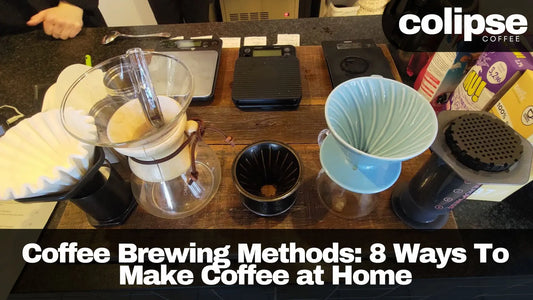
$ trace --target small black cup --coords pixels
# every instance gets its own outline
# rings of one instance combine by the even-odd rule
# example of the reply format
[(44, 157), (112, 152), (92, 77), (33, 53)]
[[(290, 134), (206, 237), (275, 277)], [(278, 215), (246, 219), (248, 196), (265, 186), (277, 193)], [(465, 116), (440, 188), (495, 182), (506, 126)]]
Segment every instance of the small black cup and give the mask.
[(273, 141), (262, 141), (248, 146), (239, 153), (233, 162), (232, 173), (234, 184), (243, 196), (243, 204), (251, 211), (262, 216), (273, 216), (281, 214), (285, 212), (294, 204), (296, 197), (296, 192), (300, 185), (303, 179), (301, 162), (295, 151), (290, 147), (284, 143)]

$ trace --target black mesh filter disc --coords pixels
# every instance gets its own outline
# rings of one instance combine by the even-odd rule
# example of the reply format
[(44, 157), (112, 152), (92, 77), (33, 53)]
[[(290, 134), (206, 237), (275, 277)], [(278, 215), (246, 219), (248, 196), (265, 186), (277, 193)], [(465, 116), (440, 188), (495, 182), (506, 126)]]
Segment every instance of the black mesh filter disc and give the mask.
[(485, 114), (480, 114), (470, 113), (457, 118), (451, 122), (445, 133), (446, 142), (456, 159), (468, 167), (474, 170), (479, 171), (500, 172), (508, 169), (516, 162), (520, 159), (523, 151), (521, 140), (517, 133), (498, 118)]

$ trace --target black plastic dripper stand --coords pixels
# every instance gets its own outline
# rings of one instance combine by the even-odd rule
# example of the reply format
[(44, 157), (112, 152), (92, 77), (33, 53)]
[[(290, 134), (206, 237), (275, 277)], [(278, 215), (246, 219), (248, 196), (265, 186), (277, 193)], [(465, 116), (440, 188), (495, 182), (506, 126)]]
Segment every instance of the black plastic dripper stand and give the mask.
[(91, 225), (95, 227), (111, 226), (121, 224), (126, 220), (137, 205), (137, 203), (132, 195), (130, 184), (122, 179), (122, 178), (114, 168), (105, 161), (105, 154), (102, 148), (95, 147), (94, 161), (93, 164), (77, 184), (73, 186), (71, 190), (60, 194), (45, 195), (37, 197), (18, 199), (15, 201), (24, 202), (47, 202), (54, 201), (69, 200), (85, 212), (88, 220)]
[(436, 139), (431, 147), (433, 152), (430, 158), (408, 183), (400, 183), (392, 192), (392, 207), (397, 216), (410, 226), (417, 229), (440, 229), (446, 224), (451, 210), (474, 192), (483, 184), (525, 184), (529, 178), (533, 149), (530, 143), (502, 121), (496, 117), (486, 112), (456, 111), (443, 111), (438, 116), (439, 128)]

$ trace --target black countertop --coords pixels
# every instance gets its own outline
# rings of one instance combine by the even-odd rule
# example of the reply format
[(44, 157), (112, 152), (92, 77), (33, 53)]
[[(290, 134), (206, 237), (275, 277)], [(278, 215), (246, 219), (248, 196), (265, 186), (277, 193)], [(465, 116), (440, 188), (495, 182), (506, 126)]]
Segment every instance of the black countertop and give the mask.
[[(108, 58), (122, 54), (129, 48), (138, 47), (145, 49), (154, 49), (158, 39), (118, 39), (110, 45), (101, 45), (100, 41), (110, 28), (84, 28), (76, 38), (67, 41), (55, 40), (47, 36), (41, 30), (10, 36), (0, 37), (0, 106), (6, 104), (15, 106), (27, 116), (37, 113), (41, 106), (40, 99), (48, 86), (56, 81), (58, 75), (67, 66), (76, 63), (84, 63), (86, 53), (92, 56), (93, 65)], [(323, 40), (373, 39), (377, 43), (388, 43), (381, 29), (381, 16), (358, 16), (358, 17), (314, 18), (291, 20), (279, 20), (221, 23), (206, 23), (112, 28), (125, 33), (136, 34), (168, 31), (174, 36), (183, 36), (187, 38), (195, 36), (211, 35), (221, 37), (267, 36), (267, 44), (276, 44), (278, 33), (300, 33), (300, 45), (319, 45)], [(533, 228), (533, 189), (530, 185), (501, 202), (494, 202), (467, 200), (460, 204), (454, 211), (459, 228)], [(403, 73), (402, 62), (398, 61), (400, 73)], [(394, 49), (390, 49), (395, 54), (399, 53)]]

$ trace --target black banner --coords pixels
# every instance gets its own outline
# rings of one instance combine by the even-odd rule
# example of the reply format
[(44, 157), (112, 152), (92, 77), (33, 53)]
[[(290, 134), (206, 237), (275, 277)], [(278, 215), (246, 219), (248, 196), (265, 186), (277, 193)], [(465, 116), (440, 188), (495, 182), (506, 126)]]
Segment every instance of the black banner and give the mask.
[(35, 232), (23, 230), (5, 230), (0, 232), (3, 241), (13, 241), (8, 259), (26, 264), (13, 289), (15, 293), (67, 292), (93, 290), (109, 290), (228, 286), (236, 287), (257, 286), (353, 286), (382, 287), (409, 286), (428, 279), (465, 278), (496, 276), (533, 276), (533, 230), (449, 230), (427, 231), (403, 230), (46, 230), (36, 242)]
[[(446, 51), (481, 52), (489, 47), (490, 51), (515, 51), (508, 48), (514, 48), (518, 51), (525, 51), (525, 49), (531, 49), (533, 13), (530, 2), (521, 0), (511, 0), (503, 2), (496, 0), (440, 0), (430, 1), (410, 0), (390, 0), (383, 14), (382, 21), (383, 30), (389, 42), (398, 48), (407, 51), (418, 51), (427, 52)], [(500, 47), (503, 43), (507, 47)]]

